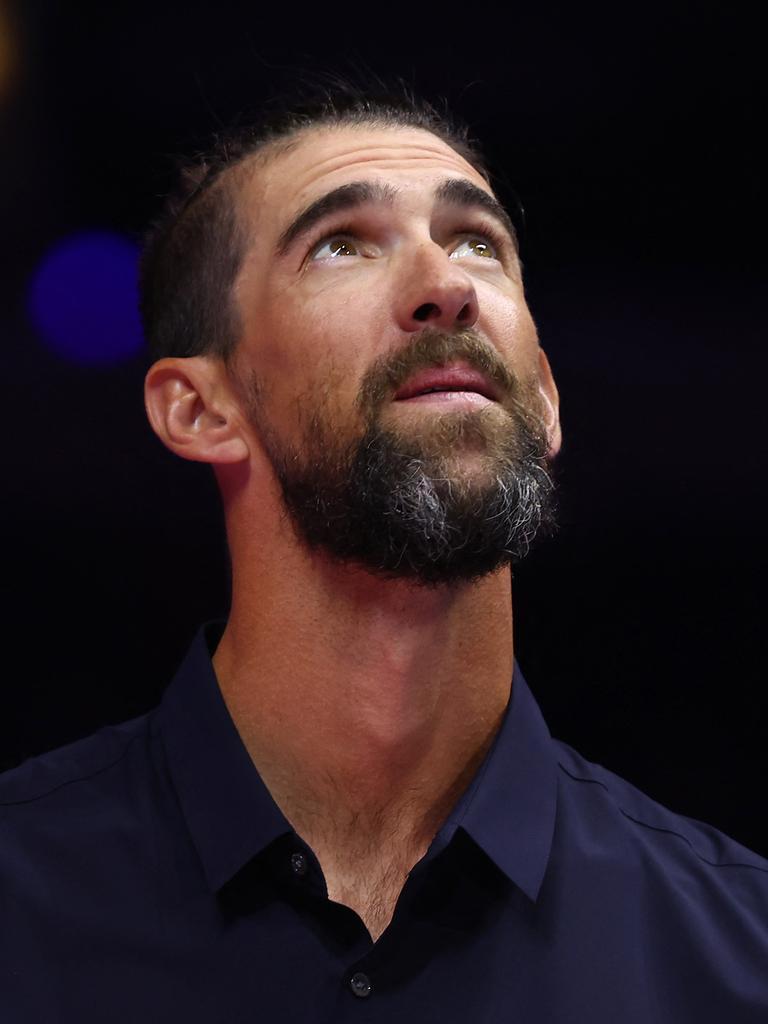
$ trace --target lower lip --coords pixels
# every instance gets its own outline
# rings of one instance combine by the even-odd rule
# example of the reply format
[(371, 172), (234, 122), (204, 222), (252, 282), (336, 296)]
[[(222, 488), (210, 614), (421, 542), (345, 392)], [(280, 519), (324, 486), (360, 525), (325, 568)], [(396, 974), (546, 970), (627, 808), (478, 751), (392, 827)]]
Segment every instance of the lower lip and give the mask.
[(403, 404), (428, 404), (482, 406), (493, 404), (492, 400), (477, 392), (456, 390), (452, 391), (431, 392), (404, 399), (396, 400)]

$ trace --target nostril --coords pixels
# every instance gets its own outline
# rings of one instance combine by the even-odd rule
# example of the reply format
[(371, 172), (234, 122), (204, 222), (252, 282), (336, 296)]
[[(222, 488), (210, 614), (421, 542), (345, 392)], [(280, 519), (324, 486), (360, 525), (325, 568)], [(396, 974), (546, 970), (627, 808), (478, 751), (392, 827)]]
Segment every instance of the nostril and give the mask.
[(459, 312), (457, 316), (457, 322), (464, 323), (468, 321), (471, 317), (471, 313), (470, 304), (466, 303)]
[(433, 303), (424, 303), (415, 310), (413, 314), (413, 318), (418, 321), (421, 322), (425, 321), (436, 314), (439, 315), (439, 307)]

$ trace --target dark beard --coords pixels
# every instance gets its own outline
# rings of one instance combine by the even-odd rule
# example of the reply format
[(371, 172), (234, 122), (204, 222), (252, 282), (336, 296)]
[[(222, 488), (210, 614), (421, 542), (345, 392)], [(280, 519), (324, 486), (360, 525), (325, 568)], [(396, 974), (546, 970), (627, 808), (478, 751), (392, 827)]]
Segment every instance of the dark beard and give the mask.
[[(535, 537), (550, 532), (554, 524), (553, 483), (546, 460), (547, 444), (539, 413), (538, 396), (533, 386), (524, 389), (504, 370), (489, 366), (488, 357), (478, 358), (478, 340), (470, 331), (452, 337), (426, 331), (408, 358), (373, 367), (361, 393), (361, 407), (368, 423), (364, 433), (341, 445), (328, 417), (315, 410), (306, 425), (300, 452), (282, 444), (265, 422), (257, 403), (252, 406), (253, 420), (270, 455), (294, 532), (309, 548), (322, 550), (338, 562), (357, 565), (379, 578), (406, 580), (429, 588), (475, 581), (525, 557)], [(465, 358), (505, 385), (504, 411), (494, 408), (420, 413), (434, 418), (421, 433), (390, 430), (381, 425), (379, 412), (393, 392), (383, 381), (400, 383), (420, 365), (439, 365), (451, 358)], [(471, 472), (460, 464), (470, 457), (478, 462)]]
[(435, 478), (425, 471), (422, 458), (404, 453), (402, 442), (385, 431), (366, 434), (353, 453), (348, 470), (346, 459), (332, 468), (327, 456), (302, 467), (275, 464), (284, 499), (295, 529), (311, 548), (321, 548), (340, 562), (355, 563), (385, 579), (407, 579), (430, 586), (476, 580), (524, 557), (537, 533), (552, 525), (552, 484), (537, 436), (528, 434), (520, 440), (520, 458), (509, 457), (496, 470), (492, 483), (484, 488), (463, 489), (445, 477)]

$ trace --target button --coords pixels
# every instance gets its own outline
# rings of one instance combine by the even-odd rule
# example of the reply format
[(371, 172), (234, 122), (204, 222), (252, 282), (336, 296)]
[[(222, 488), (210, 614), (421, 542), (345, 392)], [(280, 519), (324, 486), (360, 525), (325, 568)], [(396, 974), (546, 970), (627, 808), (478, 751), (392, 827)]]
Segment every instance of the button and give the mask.
[(294, 874), (300, 877), (305, 875), (308, 867), (306, 856), (300, 852), (294, 852), (291, 856), (291, 868)]
[(359, 972), (350, 977), (350, 987), (354, 995), (363, 999), (371, 994), (372, 988), (370, 980), (365, 973)]

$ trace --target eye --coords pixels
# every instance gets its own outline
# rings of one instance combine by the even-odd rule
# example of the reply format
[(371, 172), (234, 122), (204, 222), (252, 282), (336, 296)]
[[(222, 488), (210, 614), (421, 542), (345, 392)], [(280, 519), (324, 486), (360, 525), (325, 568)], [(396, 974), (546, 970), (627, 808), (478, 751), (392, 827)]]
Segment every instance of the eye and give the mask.
[(313, 259), (334, 259), (339, 257), (360, 255), (360, 250), (353, 240), (348, 236), (335, 236), (320, 243), (313, 251), (311, 257)]
[(496, 260), (499, 258), (496, 250), (489, 240), (481, 236), (470, 236), (461, 241), (450, 253), (450, 258), (462, 258), (468, 256), (477, 256), (483, 258)]

